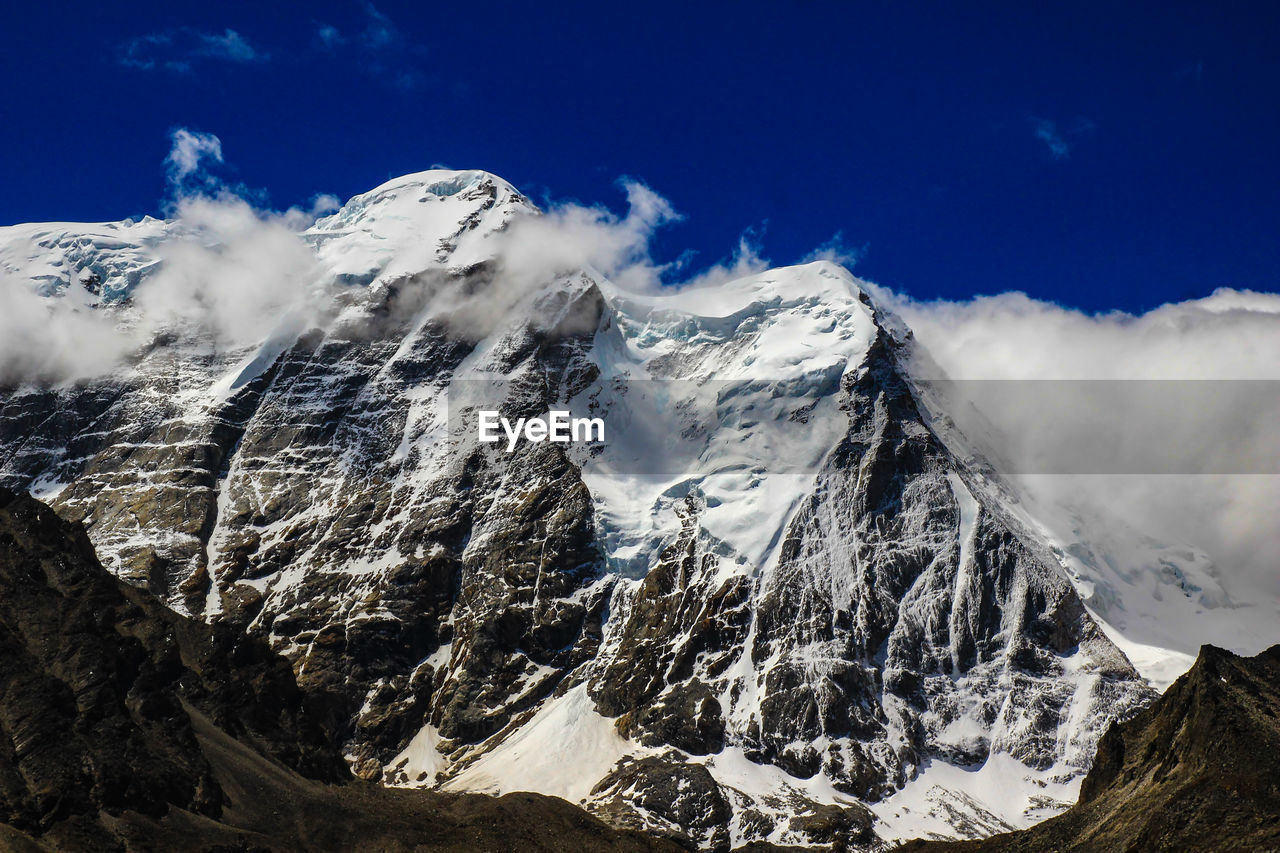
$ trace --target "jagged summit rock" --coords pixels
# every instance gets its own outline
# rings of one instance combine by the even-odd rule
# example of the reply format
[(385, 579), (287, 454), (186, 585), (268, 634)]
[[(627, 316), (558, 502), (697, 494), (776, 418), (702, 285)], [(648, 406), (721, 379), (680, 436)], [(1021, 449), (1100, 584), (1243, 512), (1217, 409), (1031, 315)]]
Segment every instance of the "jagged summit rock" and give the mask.
[(349, 200), (338, 212), (317, 221), (303, 236), (316, 247), (321, 264), (341, 282), (362, 285), (418, 273), (437, 265), (465, 266), (485, 259), (482, 253), (457, 256), (458, 242), (464, 235), (481, 236), (500, 230), (514, 217), (536, 213), (536, 208), (508, 182), (482, 171), (456, 171), (436, 169), (402, 176)]

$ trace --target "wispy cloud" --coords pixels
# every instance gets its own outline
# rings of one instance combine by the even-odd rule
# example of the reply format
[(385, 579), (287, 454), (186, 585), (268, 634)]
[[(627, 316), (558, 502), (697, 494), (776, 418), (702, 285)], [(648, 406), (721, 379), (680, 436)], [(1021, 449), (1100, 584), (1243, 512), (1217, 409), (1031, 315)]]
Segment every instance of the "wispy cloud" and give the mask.
[(1031, 117), (1034, 136), (1046, 146), (1050, 158), (1056, 161), (1063, 161), (1069, 158), (1072, 146), (1077, 139), (1094, 131), (1096, 127), (1090, 119), (1079, 117), (1064, 126), (1050, 119), (1035, 117)]
[(1036, 119), (1035, 124), (1035, 136), (1044, 143), (1048, 148), (1050, 156), (1055, 160), (1064, 160), (1069, 156), (1070, 148), (1067, 142), (1059, 132), (1055, 122), (1047, 119)]
[[(1120, 459), (1113, 473), (1018, 474), (1016, 478), (1048, 516), (1041, 519), (1065, 541), (1129, 543), (1104, 558), (1135, 584), (1152, 573), (1181, 571), (1163, 563), (1134, 531), (1169, 545), (1181, 543), (1201, 549), (1210, 556), (1219, 581), (1235, 602), (1275, 601), (1280, 589), (1274, 556), (1280, 541), (1275, 522), (1280, 506), (1280, 476), (1261, 476), (1277, 466), (1276, 414), (1280, 401), (1274, 390), (1280, 377), (1280, 295), (1223, 288), (1199, 299), (1167, 304), (1137, 316), (1118, 312), (1088, 314), (1012, 292), (957, 301), (919, 301), (871, 284), (876, 301), (898, 313), (934, 362), (920, 368), (920, 375), (965, 380), (952, 386), (962, 404), (948, 407), (962, 430), (984, 418), (983, 429), (968, 434), (991, 443), (1014, 465), (1046, 452), (1056, 463), (1076, 452), (1086, 461), (1113, 455)], [(1216, 641), (1188, 626), (1188, 643)]]
[(180, 128), (172, 132), (172, 146), (165, 163), (171, 186), (182, 187), (192, 175), (200, 172), (202, 161), (208, 159), (218, 163), (223, 161), (221, 141), (216, 135), (191, 131), (185, 128)]
[(320, 50), (332, 53), (346, 51), (359, 57), (359, 66), (373, 77), (405, 90), (417, 89), (428, 79), (415, 64), (422, 51), (408, 40), (390, 18), (367, 0), (361, 4), (364, 19), (359, 26), (346, 32), (329, 23), (316, 23), (313, 42)]
[[(359, 3), (359, 16), (354, 24), (341, 26), (327, 22), (315, 22), (311, 37), (311, 52), (344, 60), (378, 81), (403, 90), (417, 90), (429, 80), (418, 64), (425, 51), (408, 39), (392, 19), (368, 0)], [(203, 63), (218, 62), (245, 65), (263, 63), (272, 58), (270, 53), (235, 30), (228, 28), (219, 33), (184, 26), (135, 37), (117, 46), (117, 60), (120, 65), (141, 70), (190, 73)]]
[(851, 246), (846, 243), (843, 232), (838, 231), (827, 241), (803, 257), (802, 262), (808, 262), (825, 260), (840, 264), (850, 269), (865, 255), (870, 245), (865, 243), (860, 246)]
[(212, 61), (246, 64), (264, 62), (270, 55), (252, 44), (235, 30), (228, 28), (221, 33), (201, 31), (187, 26), (132, 38), (120, 46), (119, 61), (123, 66), (146, 70), (163, 70), (183, 73), (190, 72), (197, 63)]

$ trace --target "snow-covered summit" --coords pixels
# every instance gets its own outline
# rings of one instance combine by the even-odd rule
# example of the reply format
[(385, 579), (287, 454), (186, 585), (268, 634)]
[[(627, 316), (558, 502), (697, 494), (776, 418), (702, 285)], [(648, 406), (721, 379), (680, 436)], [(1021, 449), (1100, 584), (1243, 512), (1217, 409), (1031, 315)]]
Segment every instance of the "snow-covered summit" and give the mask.
[(41, 295), (51, 296), (81, 285), (91, 294), (106, 302), (118, 300), (128, 293), (159, 264), (156, 247), (174, 233), (174, 223), (149, 217), (101, 223), (31, 223), (0, 227), (0, 277), (23, 283)]
[[(456, 255), (459, 239), (468, 232), (480, 235), (502, 229), (514, 216), (536, 212), (536, 208), (508, 182), (485, 171), (436, 169), (400, 176), (353, 197), (336, 212), (317, 220), (301, 237), (314, 248), (322, 268), (341, 283), (361, 285), (440, 267), (468, 266), (485, 258)], [(96, 300), (106, 304), (123, 300), (146, 278), (162, 267), (165, 243), (190, 236), (191, 229), (180, 219), (147, 218), (97, 223), (30, 223), (0, 227), (0, 275), (24, 284), (42, 296), (57, 296), (81, 283)], [(217, 245), (219, 236), (201, 233), (201, 241)]]
[(404, 175), (350, 199), (338, 212), (319, 220), (303, 235), (316, 249), (322, 264), (343, 283), (361, 284), (415, 274), (434, 267), (464, 267), (485, 258), (456, 255), (460, 239), (468, 233), (487, 234), (501, 229), (516, 216), (536, 212), (536, 208), (509, 183), (487, 172), (436, 170)]
[(871, 313), (856, 279), (844, 268), (826, 261), (771, 270), (722, 283), (657, 294), (636, 294), (621, 290), (604, 280), (599, 285), (615, 321), (603, 331), (597, 345), (605, 375), (625, 374), (635, 378), (697, 379), (731, 379), (754, 378), (774, 380), (853, 360), (866, 346), (872, 334)]
[(482, 184), (492, 184), (499, 192), (509, 195), (520, 195), (513, 185), (493, 173), (481, 170), (456, 170), (440, 168), (434, 168), (391, 178), (370, 190), (353, 197), (345, 206), (360, 205), (392, 193), (398, 194), (404, 191), (412, 192), (420, 188), (425, 193), (443, 197), (463, 193)]

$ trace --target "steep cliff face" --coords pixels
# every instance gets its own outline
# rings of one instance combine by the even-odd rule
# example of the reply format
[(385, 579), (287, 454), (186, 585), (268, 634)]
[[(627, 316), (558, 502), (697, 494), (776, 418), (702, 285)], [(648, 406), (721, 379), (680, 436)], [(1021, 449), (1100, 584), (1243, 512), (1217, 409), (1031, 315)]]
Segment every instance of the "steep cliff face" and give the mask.
[[(934, 830), (972, 836), (1024, 825), (1067, 805), (1107, 723), (1130, 715), (1153, 695), (1094, 622), (1045, 543), (1017, 520), (997, 482), (946, 448), (920, 410), (906, 355), (914, 345), (845, 270), (827, 262), (787, 268), (680, 295), (629, 295), (592, 271), (559, 272), (514, 293), (492, 238), (533, 208), (503, 181), (480, 173), (429, 173), (398, 180), (358, 198), (304, 235), (339, 292), (314, 328), (230, 351), (181, 328), (109, 376), (75, 384), (11, 387), (0, 400), (0, 483), (46, 496), (63, 516), (83, 521), (109, 569), (188, 613), (267, 642), (291, 661), (300, 685), (331, 709), (355, 773), (392, 784), (483, 791), (537, 790), (579, 801), (618, 824), (658, 830), (714, 850), (758, 840), (813, 846), (843, 840), (864, 848)], [(604, 420), (607, 440), (599, 445), (478, 445), (467, 426), (478, 401), (516, 418), (560, 407)], [(993, 797), (966, 780), (995, 774), (1017, 795)], [(120, 297), (99, 309), (129, 316), (128, 286), (104, 284)]]

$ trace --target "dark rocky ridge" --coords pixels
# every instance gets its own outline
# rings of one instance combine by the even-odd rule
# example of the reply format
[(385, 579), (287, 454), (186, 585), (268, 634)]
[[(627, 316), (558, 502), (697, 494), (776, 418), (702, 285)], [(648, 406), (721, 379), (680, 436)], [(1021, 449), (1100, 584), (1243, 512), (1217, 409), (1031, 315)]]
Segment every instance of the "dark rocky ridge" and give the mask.
[(677, 849), (663, 842), (611, 829), (570, 804), (529, 793), (498, 798), (383, 789), (353, 781), (338, 747), (339, 737), (325, 709), (299, 690), (288, 662), (258, 640), (174, 614), (147, 592), (118, 581), (99, 565), (84, 531), (34, 499), (0, 489), (0, 848), (16, 850), (402, 850), (575, 850), (652, 851)]
[(904, 853), (1079, 853), (1167, 851), (1280, 851), (1280, 644), (1248, 659), (1212, 646), (1204, 646), (1193, 668), (1178, 679), (1160, 699), (1129, 721), (1114, 725), (1100, 741), (1095, 763), (1083, 783), (1079, 802), (1065, 813), (1026, 830), (966, 843), (915, 842), (900, 848)]

